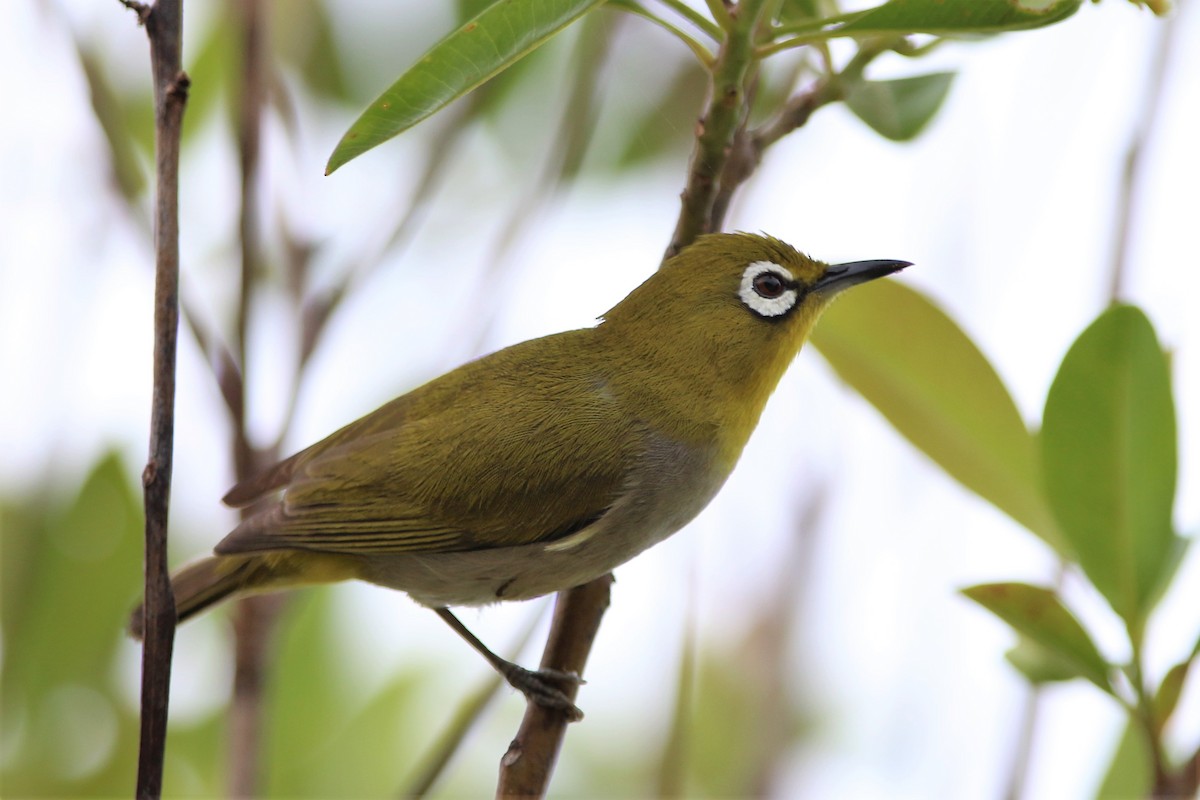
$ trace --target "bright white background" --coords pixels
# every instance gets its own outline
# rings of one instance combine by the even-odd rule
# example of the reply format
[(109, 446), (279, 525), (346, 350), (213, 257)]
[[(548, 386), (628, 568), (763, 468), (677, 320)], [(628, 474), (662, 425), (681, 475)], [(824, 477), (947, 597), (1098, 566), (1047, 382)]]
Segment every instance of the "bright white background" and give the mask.
[[(962, 585), (991, 580), (1052, 580), (1054, 561), (1034, 538), (944, 477), (836, 380), (815, 352), (805, 351), (782, 383), (732, 480), (700, 520), (622, 569), (580, 700), (590, 717), (571, 737), (602, 736), (618, 750), (656, 740), (624, 728), (629, 717), (666, 720), (689, 607), (702, 641), (740, 636), (751, 607), (769, 595), (796, 535), (795, 510), (819, 492), (826, 502), (805, 584), (793, 665), (797, 686), (819, 710), (822, 733), (778, 785), (779, 797), (993, 797), (1003, 787), (1024, 687), (1002, 658), (1013, 638), (1003, 625), (955, 594)], [(883, 142), (840, 107), (819, 112), (808, 128), (776, 147), (729, 220), (729, 228), (769, 231), (826, 260), (902, 257), (917, 264), (899, 278), (933, 296), (982, 346), (1034, 425), (1056, 366), (1075, 336), (1104, 306), (1123, 151), (1142, 115), (1146, 78), (1162, 21), (1121, 1), (1107, 0), (1050, 29), (946, 48), (924, 63), (881, 61), (876, 78), (942, 66), (962, 71), (945, 106), (925, 136), (908, 146)], [(150, 349), (150, 256), (137, 225), (107, 199), (105, 154), (63, 23), (99, 29), (119, 70), (146, 71), (145, 38), (114, 0), (5, 4), (0, 34), (4, 113), (0, 126), (0, 376), (0, 494), (16, 493), (54, 471), (80, 475), (105, 447), (118, 446), (134, 469), (144, 461)], [(502, 172), (472, 176), (492, 193), (469, 208), (438, 208), (401, 267), (383, 270), (339, 318), (303, 391), (291, 446), (300, 447), (465, 358), (515, 341), (589, 323), (653, 270), (673, 223), (684, 164), (631, 181), (583, 184), (545, 213), (496, 279), (483, 258), (512, 202)], [(1190, 535), (1200, 519), (1200, 277), (1200, 154), (1200, 14), (1185, 6), (1158, 123), (1147, 145), (1128, 265), (1127, 299), (1145, 308), (1172, 353), (1181, 440), (1177, 525)], [(225, 423), (206, 367), (186, 333), (181, 338), (174, 520), (178, 561), (211, 548), (233, 519), (217, 502), (229, 482)], [(326, 179), (320, 171), (347, 119), (303, 120), (305, 149), (292, 161), (268, 158), (268, 193), (319, 198), (317, 206), (293, 209), (330, 247), (384, 224), (358, 197), (395, 199), (394, 173), (371, 168), (375, 152)], [(1050, 689), (1036, 739), (1029, 797), (1089, 796), (1122, 726), (1116, 706), (1082, 683)], [(412, 657), (447, 665), (450, 679), (475, 680), (481, 665), (435, 618), (398, 594), (358, 586), (342, 589), (350, 642), (371, 681)], [(231, 225), (235, 174), (227, 147), (214, 131), (184, 166), (184, 275), (208, 309), (226, 308), (236, 255), (225, 240), (196, 240), (197, 230)], [(180, 629), (174, 711), (183, 720), (209, 709), (228, 692), (224, 628), (207, 619)], [(1191, 647), (1200, 628), (1200, 556), (1192, 551), (1150, 634), (1150, 672), (1157, 676)], [(255, 426), (266, 436), (281, 411), (283, 365), (268, 366), (280, 328), (253, 343), (266, 377), (253, 387)], [(484, 640), (505, 643), (533, 610), (527, 605), (463, 613)], [(1114, 657), (1123, 657), (1120, 631), (1101, 603), (1072, 584), (1067, 591)], [(1200, 692), (1193, 680), (1170, 740), (1181, 749), (1200, 738)], [(446, 287), (481, 283), (496, 324), (469, 334), (479, 299), (464, 302)], [(347, 31), (389, 11), (390, 4), (346, 4)], [(116, 676), (133, 698), (137, 663), (132, 644)], [(509, 697), (502, 713), (514, 719), (521, 704)], [(278, 130), (268, 130), (268, 148), (282, 148)], [(409, 144), (389, 143), (398, 164)]]

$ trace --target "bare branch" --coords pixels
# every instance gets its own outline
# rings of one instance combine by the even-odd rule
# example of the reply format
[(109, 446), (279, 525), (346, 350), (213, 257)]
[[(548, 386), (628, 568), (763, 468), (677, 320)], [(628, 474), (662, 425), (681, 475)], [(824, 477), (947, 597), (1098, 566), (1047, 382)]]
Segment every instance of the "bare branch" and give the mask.
[[(543, 797), (546, 791), (568, 722), (565, 713), (530, 702), (518, 732), (501, 761), (497, 798)], [(610, 590), (613, 579), (610, 573), (584, 585), (558, 594), (550, 632), (540, 667), (582, 674), (602, 618), (610, 602)], [(573, 701), (578, 691), (578, 685), (564, 685), (563, 689)]]
[(178, 302), (179, 268), (178, 173), (182, 122), (190, 81), (181, 68), (182, 24), (181, 0), (160, 0), (151, 7), (129, 2), (123, 4), (136, 11), (149, 36), (155, 103), (156, 171), (153, 381), (148, 460), (143, 473), (145, 524), (145, 555), (142, 682), (142, 709), (136, 794), (140, 799), (161, 797), (175, 619), (174, 597), (171, 590), (167, 561), (167, 530), (173, 460), (175, 381), (179, 311)]

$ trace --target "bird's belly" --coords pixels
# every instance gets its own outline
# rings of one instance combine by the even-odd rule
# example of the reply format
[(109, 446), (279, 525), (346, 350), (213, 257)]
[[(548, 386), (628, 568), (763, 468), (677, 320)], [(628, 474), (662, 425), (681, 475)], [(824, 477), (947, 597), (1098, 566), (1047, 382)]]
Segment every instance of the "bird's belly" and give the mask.
[(473, 605), (534, 598), (586, 583), (607, 573), (683, 527), (703, 509), (722, 486), (732, 467), (717, 466), (711, 453), (663, 442), (611, 509), (592, 525), (555, 542), (457, 552), (372, 554), (365, 565), (361, 577), (369, 582), (406, 592), (418, 602), (428, 606)]

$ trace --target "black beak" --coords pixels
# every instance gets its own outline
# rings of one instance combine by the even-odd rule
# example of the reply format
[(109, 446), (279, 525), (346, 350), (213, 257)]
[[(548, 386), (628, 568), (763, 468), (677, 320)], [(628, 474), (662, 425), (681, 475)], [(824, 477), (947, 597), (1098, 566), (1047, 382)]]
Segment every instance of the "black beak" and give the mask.
[(814, 291), (830, 296), (850, 287), (892, 274), (911, 265), (911, 262), (896, 260), (867, 260), (834, 265), (829, 266), (824, 275), (810, 288)]

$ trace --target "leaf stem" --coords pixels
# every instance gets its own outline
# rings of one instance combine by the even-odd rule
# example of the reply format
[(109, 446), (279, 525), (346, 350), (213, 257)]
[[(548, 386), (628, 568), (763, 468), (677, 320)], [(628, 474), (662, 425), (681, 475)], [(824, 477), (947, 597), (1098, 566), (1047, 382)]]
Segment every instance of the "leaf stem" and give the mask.
[(620, 7), (631, 13), (642, 17), (670, 33), (684, 43), (706, 69), (711, 69), (715, 60), (711, 52), (681, 29), (651, 12), (635, 0), (614, 0), (610, 4)]
[(729, 32), (733, 31), (734, 27), (733, 19), (728, 9), (722, 0), (706, 0), (707, 5), (711, 14), (716, 22), (723, 31)]
[(689, 21), (696, 27), (704, 32), (717, 43), (724, 39), (725, 33), (721, 26), (699, 13), (680, 0), (658, 0)]
[(1142, 641), (1142, 631), (1140, 625), (1136, 628), (1130, 624), (1128, 631), (1132, 647), (1132, 656), (1129, 669), (1132, 686), (1135, 696), (1135, 705), (1126, 708), (1144, 732), (1154, 774), (1154, 789), (1151, 795), (1158, 796), (1163, 793), (1163, 787), (1169, 787), (1172, 781), (1159, 732), (1156, 725), (1152, 696), (1147, 687), (1144, 675)]

